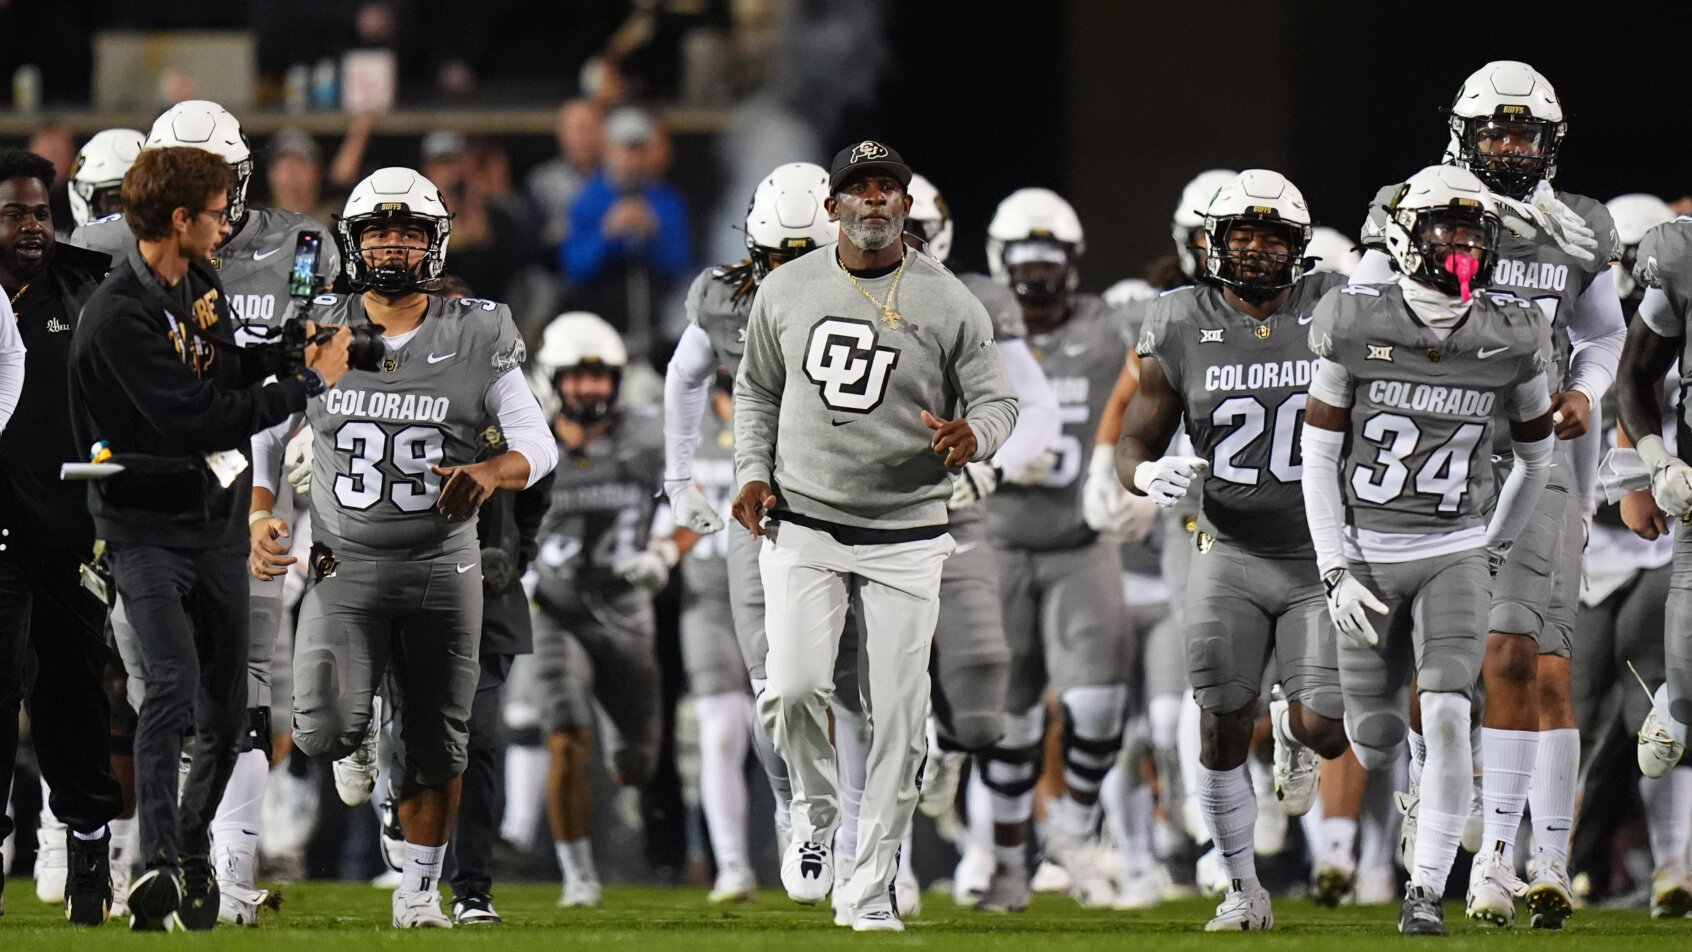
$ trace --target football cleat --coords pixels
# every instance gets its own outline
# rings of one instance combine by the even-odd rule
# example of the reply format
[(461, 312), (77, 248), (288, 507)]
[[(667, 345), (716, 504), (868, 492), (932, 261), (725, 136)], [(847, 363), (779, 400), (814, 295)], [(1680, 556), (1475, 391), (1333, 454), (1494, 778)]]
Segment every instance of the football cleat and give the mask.
[(1439, 894), (1428, 888), (1411, 884), (1406, 891), (1398, 922), (1398, 931), (1404, 935), (1430, 935), (1447, 936), (1449, 932), (1444, 920), (1443, 908)]
[(1663, 777), (1680, 761), (1685, 749), (1683, 744), (1675, 739), (1669, 732), (1654, 707), (1646, 717), (1638, 733), (1637, 759), (1641, 771), (1645, 776), (1653, 779)]
[(954, 872), (953, 882), (954, 902), (961, 907), (972, 907), (978, 904), (989, 888), (997, 864), (993, 851), (973, 845), (966, 847)]
[(801, 904), (813, 905), (827, 898), (834, 885), (833, 856), (830, 847), (824, 843), (794, 841), (787, 847), (781, 869), (782, 884), (790, 898)]
[(975, 908), (989, 912), (1021, 912), (1027, 907), (1032, 894), (1029, 877), (1025, 865), (1019, 864), (997, 864), (986, 890), (981, 896)]
[(171, 867), (156, 867), (147, 870), (134, 881), (127, 898), (131, 917), (130, 926), (132, 931), (172, 931), (178, 924), (176, 914), (181, 901), (181, 883), (176, 870)]
[(494, 908), (491, 896), (484, 894), (472, 894), (456, 898), (452, 906), (452, 919), (456, 925), (497, 925), (502, 923), (502, 919)]
[(1466, 916), (1476, 922), (1501, 928), (1507, 928), (1514, 924), (1515, 913), (1514, 900), (1525, 888), (1498, 851), (1491, 851), (1477, 858), (1472, 867), (1466, 906)]
[(1312, 873), (1313, 890), (1311, 898), (1316, 905), (1331, 908), (1337, 907), (1353, 893), (1356, 877), (1356, 863), (1350, 856), (1341, 854), (1321, 859)]
[(82, 839), (67, 830), (65, 835), (67, 851), (67, 876), (63, 889), (63, 904), (67, 921), (79, 925), (101, 925), (107, 921), (113, 902), (109, 857), (109, 832), (94, 840)]
[(1215, 917), (1206, 924), (1205, 932), (1266, 931), (1273, 928), (1273, 918), (1270, 897), (1267, 891), (1260, 886), (1249, 890), (1241, 890), (1236, 880), (1216, 910)]
[(1057, 861), (1069, 874), (1070, 883), (1066, 892), (1084, 908), (1110, 908), (1116, 899), (1114, 885), (1098, 861), (1098, 844), (1092, 838), (1077, 840), (1054, 836), (1048, 839), (1048, 846)]
[(1535, 929), (1560, 930), (1572, 915), (1574, 910), (1572, 887), (1565, 867), (1560, 863), (1535, 864), (1531, 874), (1531, 881), (1524, 894), (1524, 904), (1530, 914), (1530, 926)]
[(1285, 815), (1292, 817), (1304, 816), (1311, 809), (1319, 788), (1319, 759), (1316, 753), (1293, 735), (1290, 725), (1290, 702), (1285, 698), (1280, 683), (1272, 685), (1270, 713), (1274, 743), (1272, 774), (1275, 794)]
[(1413, 871), (1415, 867), (1414, 861), (1415, 845), (1419, 807), (1419, 797), (1413, 792), (1394, 791), (1394, 802), (1402, 817), (1399, 841), (1399, 861), (1402, 868), (1407, 871)]
[(901, 870), (895, 877), (894, 884), (895, 909), (900, 917), (915, 917), (921, 914), (922, 897), (920, 883), (914, 874), (908, 874)]
[(55, 818), (42, 825), (38, 831), (38, 849), (34, 870), (34, 875), (37, 898), (44, 903), (58, 905), (64, 903), (68, 870), (68, 853), (65, 842), (69, 834), (64, 825)]
[(904, 925), (898, 914), (891, 910), (876, 910), (859, 915), (852, 920), (852, 928), (855, 932), (860, 931), (904, 931)]
[(441, 908), (441, 894), (433, 889), (421, 891), (407, 892), (396, 890), (392, 896), (393, 926), (400, 929), (419, 928), (452, 928), (454, 922), (444, 914)]
[(206, 931), (212, 929), (218, 921), (221, 906), (220, 891), (213, 867), (208, 857), (201, 855), (183, 858), (181, 865), (182, 897), (175, 915), (179, 925), (189, 931)]
[(598, 880), (581, 880), (564, 884), (561, 896), (556, 905), (560, 908), (598, 908), (603, 902), (603, 886)]
[(726, 867), (718, 872), (712, 889), (708, 895), (708, 901), (714, 904), (751, 901), (756, 898), (756, 879), (751, 869), (744, 866)]
[(1683, 918), (1692, 916), (1692, 881), (1689, 881), (1683, 867), (1660, 869), (1655, 873), (1652, 884), (1650, 910), (1651, 918)]
[(381, 698), (372, 698), (372, 711), (365, 738), (353, 752), (333, 762), (332, 768), (337, 792), (341, 800), (349, 806), (360, 806), (368, 801), (374, 789), (379, 771), (377, 744), (381, 723), (382, 705)]
[(260, 909), (268, 902), (270, 894), (267, 890), (249, 888), (233, 882), (220, 881), (218, 885), (219, 899), (218, 921), (225, 924), (240, 926), (257, 926)]

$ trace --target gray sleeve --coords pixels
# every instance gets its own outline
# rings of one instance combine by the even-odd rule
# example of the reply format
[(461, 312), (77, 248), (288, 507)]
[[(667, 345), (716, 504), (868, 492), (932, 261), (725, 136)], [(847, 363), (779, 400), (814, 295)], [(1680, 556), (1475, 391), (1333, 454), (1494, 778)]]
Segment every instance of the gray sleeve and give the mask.
[(768, 313), (768, 302), (771, 296), (767, 289), (755, 299), (748, 321), (745, 352), (739, 368), (733, 395), (734, 411), (735, 471), (738, 486), (754, 481), (772, 482), (774, 456), (782, 393), (785, 382), (785, 363), (774, 321)]
[(1517, 384), (1507, 397), (1506, 408), (1510, 420), (1521, 422), (1533, 420), (1542, 416), (1550, 410), (1550, 396), (1544, 373), (1536, 373)]
[(973, 298), (960, 335), (960, 345), (951, 362), (951, 373), (955, 390), (962, 402), (965, 418), (978, 441), (974, 460), (989, 460), (1008, 437), (1017, 420), (1017, 401), (1009, 383), (1003, 360), (993, 340), (992, 329), (984, 308)]
[(1397, 275), (1393, 267), (1391, 257), (1382, 250), (1372, 248), (1364, 254), (1358, 266), (1349, 277), (1349, 283), (1355, 285), (1391, 283), (1396, 280)]
[(1660, 336), (1668, 338), (1677, 338), (1684, 335), (1684, 327), (1676, 315), (1673, 305), (1668, 296), (1662, 289), (1653, 287), (1646, 291), (1637, 313), (1645, 325)]

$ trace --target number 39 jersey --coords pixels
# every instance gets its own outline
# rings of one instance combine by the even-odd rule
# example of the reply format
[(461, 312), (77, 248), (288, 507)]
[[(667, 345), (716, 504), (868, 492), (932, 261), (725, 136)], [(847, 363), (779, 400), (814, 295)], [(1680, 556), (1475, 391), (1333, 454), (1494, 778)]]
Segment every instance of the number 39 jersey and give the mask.
[(1156, 360), (1173, 389), (1181, 395), (1185, 424), (1196, 454), (1210, 463), (1203, 482), (1201, 527), (1213, 537), (1230, 540), (1255, 553), (1301, 556), (1314, 555), (1303, 511), (1300, 436), (1308, 388), (1316, 363), (1307, 334), (1317, 303), (1326, 291), (1346, 281), (1340, 274), (1316, 273), (1301, 279), (1275, 314), (1260, 322), (1230, 306), (1221, 288), (1209, 283), (1170, 291), (1150, 303), (1136, 350), (1142, 359)]
[[(476, 543), (476, 520), (450, 523), (435, 507), (445, 480), (430, 468), (470, 464), (475, 458), (479, 433), (497, 421), (488, 406), (488, 391), (497, 378), (520, 367), (526, 351), (506, 305), (475, 299), (452, 300), (430, 294), (423, 322), (401, 346), (388, 348), (381, 371), (348, 371), (334, 388), (307, 403), (306, 419), (314, 434), (311, 500), (316, 532), (338, 555), (366, 558), (424, 560)], [(362, 296), (319, 295), (303, 316), (322, 324), (367, 324)]]
[(1096, 535), (1084, 522), (1081, 499), (1088, 457), (1095, 440), (1098, 419), (1127, 358), (1120, 336), (1120, 319), (1100, 297), (1078, 293), (1069, 297), (1071, 316), (1056, 329), (1026, 339), (1058, 399), (1061, 427), (1059, 439), (1050, 449), (1058, 457), (1050, 475), (1039, 486), (1004, 484), (986, 501), (988, 532), (997, 545), (1033, 550), (1067, 550), (1091, 543)]
[(1551, 329), (1536, 306), (1509, 293), (1486, 291), (1478, 292), (1467, 316), (1443, 339), (1415, 317), (1396, 284), (1346, 286), (1329, 293), (1318, 305), (1310, 332), (1310, 350), (1340, 366), (1350, 378), (1350, 428), (1339, 471), (1350, 527), (1363, 544), (1374, 534), (1422, 535), (1482, 529), (1493, 506), (1494, 482), (1490, 456), (1495, 418), (1508, 417), (1518, 386), (1543, 380), (1553, 361)]

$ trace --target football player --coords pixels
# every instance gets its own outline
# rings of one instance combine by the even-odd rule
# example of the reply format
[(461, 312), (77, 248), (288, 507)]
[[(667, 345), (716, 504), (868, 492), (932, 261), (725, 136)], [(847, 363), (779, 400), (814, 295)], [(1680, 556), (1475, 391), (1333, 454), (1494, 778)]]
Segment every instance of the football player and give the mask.
[[(1278, 172), (1244, 171), (1217, 192), (1206, 215), (1206, 281), (1197, 287), (1170, 292), (1152, 304), (1139, 344), (1140, 382), (1126, 415), (1116, 471), (1140, 493), (1169, 508), (1183, 498), (1196, 479), (1203, 488), (1197, 551), (1187, 589), (1186, 652), (1188, 675), (1202, 712), (1200, 798), (1207, 823), (1229, 871), (1230, 888), (1208, 931), (1271, 929), (1270, 895), (1258, 882), (1253, 851), (1256, 801), (1245, 771), (1266, 665), (1272, 654), (1290, 701), (1278, 694), (1272, 705), (1276, 793), (1292, 816), (1308, 812), (1318, 787), (1317, 753), (1332, 760), (1346, 750), (1333, 641), (1300, 506), (1302, 469), (1291, 456), (1314, 360), (1301, 331), (1322, 294), (1346, 280), (1340, 275), (1305, 275), (1304, 259), (1312, 225), (1302, 194)], [(1193, 445), (1193, 456), (1163, 455), (1183, 418)]]
[[(1539, 308), (1515, 295), (1483, 289), (1498, 256), (1500, 226), (1493, 198), (1475, 175), (1458, 166), (1434, 166), (1412, 175), (1387, 201), (1384, 237), (1399, 275), (1393, 283), (1348, 286), (1329, 293), (1316, 308), (1309, 343), (1320, 359), (1309, 390), (1303, 439), (1305, 511), (1331, 615), (1340, 633), (1339, 660), (1347, 732), (1361, 765), (1374, 770), (1390, 765), (1408, 728), (1408, 689), (1415, 678), (1427, 747), (1412, 875), (1398, 923), (1404, 934), (1446, 934), (1440, 900), (1467, 817), (1473, 787), (1469, 701), (1486, 647), (1489, 576), (1531, 518), (1552, 461), (1552, 408), (1545, 374), (1551, 363), (1549, 328)], [(1499, 406), (1507, 417), (1513, 461), (1493, 508), (1493, 473), (1486, 463)], [(1369, 613), (1391, 616), (1378, 624)]]
[(148, 137), (138, 130), (118, 128), (105, 130), (94, 135), (79, 151), (69, 184), (69, 199), (73, 219), (79, 229), (93, 220), (101, 219), (121, 212), (121, 181)]
[[(987, 530), (999, 557), (1003, 622), (1012, 660), (1003, 738), (982, 757), (983, 781), (991, 793), (997, 868), (979, 906), (992, 911), (1024, 909), (1030, 893), (1025, 855), (1045, 735), (1045, 694), (1049, 685), (1057, 694), (1064, 718), (1062, 733), (1065, 793), (1048, 804), (1048, 852), (1071, 874), (1071, 893), (1085, 906), (1107, 906), (1114, 900), (1113, 889), (1097, 863), (1098, 790), (1120, 748), (1127, 706), (1130, 657), (1118, 550), (1084, 519), (1081, 498), (1096, 421), (1124, 360), (1118, 320), (1098, 296), (1076, 293), (1085, 234), (1069, 203), (1047, 189), (1020, 189), (1001, 202), (988, 229), (988, 260), (993, 277), (1016, 294), (1029, 335), (1027, 341), (1059, 401), (1062, 435), (1050, 448), (1058, 456), (1049, 474), (1036, 485), (1003, 485), (987, 502)], [(1112, 529), (1127, 532), (1126, 517)]]
[[(331, 284), (341, 272), (340, 257), (323, 247), (328, 228), (307, 215), (249, 204), (247, 193), (254, 169), (251, 150), (236, 118), (215, 102), (191, 99), (169, 108), (155, 120), (142, 148), (198, 147), (222, 156), (236, 173), (229, 206), (231, 236), (214, 252), (212, 263), (224, 285), (243, 342), (253, 340), (280, 323), (293, 296), (302, 299)], [(253, 925), (266, 894), (255, 887), (255, 866), (273, 735), (286, 736), (286, 717), (272, 717), (272, 659), (284, 613), (282, 582), (254, 582), (249, 623), (249, 738), (251, 745), (238, 759), (213, 823), (213, 863), (220, 881), (220, 921)], [(136, 240), (121, 215), (111, 215), (80, 225), (70, 242), (118, 257)], [(295, 506), (291, 489), (283, 485), (278, 508), (303, 547), (309, 532), (304, 506)], [(120, 601), (113, 614), (114, 632), (125, 657), (133, 658), (133, 641)], [(97, 193), (91, 190), (83, 200), (93, 210)], [(276, 703), (286, 713), (290, 700), (280, 694)], [(291, 286), (299, 269), (304, 287)], [(108, 163), (89, 161), (85, 166), (105, 167)]]
[[(1468, 913), (1477, 920), (1507, 927), (1514, 919), (1513, 848), (1525, 802), (1531, 809), (1535, 847), (1525, 899), (1535, 928), (1560, 928), (1573, 909), (1566, 860), (1578, 774), (1579, 740), (1570, 693), (1570, 641), (1579, 589), (1580, 564), (1601, 439), (1592, 417), (1614, 376), (1626, 330), (1608, 264), (1620, 254), (1613, 224), (1602, 203), (1552, 187), (1566, 125), (1562, 106), (1547, 79), (1525, 63), (1500, 61), (1486, 64), (1465, 81), (1452, 105), (1446, 163), (1471, 170), (1497, 197), (1512, 233), (1503, 238), (1489, 286), (1529, 299), (1553, 327), (1557, 359), (1551, 384), (1562, 465), (1555, 467), (1538, 512), (1495, 581), (1484, 672), (1487, 694), (1481, 738), (1483, 840), (1468, 843), (1486, 853), (1473, 869)], [(1366, 257), (1353, 276), (1354, 284), (1383, 280), (1385, 260), (1379, 250)], [(1493, 448), (1501, 467), (1508, 465), (1508, 448), (1501, 442)]]
[[(402, 879), (391, 900), (395, 928), (451, 927), (439, 904), (442, 866), (467, 759), (467, 724), (477, 684), (483, 589), (475, 515), (495, 488), (524, 489), (553, 469), (558, 451), (521, 373), (524, 346), (505, 305), (469, 298), (454, 300), (439, 293), (452, 219), (435, 185), (410, 168), (380, 168), (354, 188), (334, 233), (353, 296), (318, 295), (300, 312), (321, 324), (355, 326), (380, 334), (382, 353), (365, 356), (380, 368), (355, 370), (304, 414), (314, 442), (310, 500), (317, 537), (310, 550), (311, 583), (301, 606), (294, 663), (294, 742), (306, 755), (343, 758), (357, 751), (372, 764), (381, 717), (372, 715), (376, 694), (386, 680), (399, 746), (398, 819), (404, 834)], [(256, 578), (276, 578), (291, 565), (287, 522), (271, 513), (287, 428), (256, 436), (252, 568)], [(482, 431), (497, 422), (509, 450), (473, 464)]]

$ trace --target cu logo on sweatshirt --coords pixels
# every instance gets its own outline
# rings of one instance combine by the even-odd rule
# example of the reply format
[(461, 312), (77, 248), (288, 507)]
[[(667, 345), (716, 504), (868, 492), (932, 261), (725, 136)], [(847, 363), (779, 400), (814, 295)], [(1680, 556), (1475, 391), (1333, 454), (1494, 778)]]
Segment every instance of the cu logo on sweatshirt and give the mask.
[(891, 370), (897, 365), (899, 353), (896, 349), (878, 346), (875, 328), (870, 321), (828, 316), (813, 327), (806, 348), (804, 367), (807, 377), (818, 386), (823, 402), (833, 410), (854, 413), (870, 413), (883, 401)]

